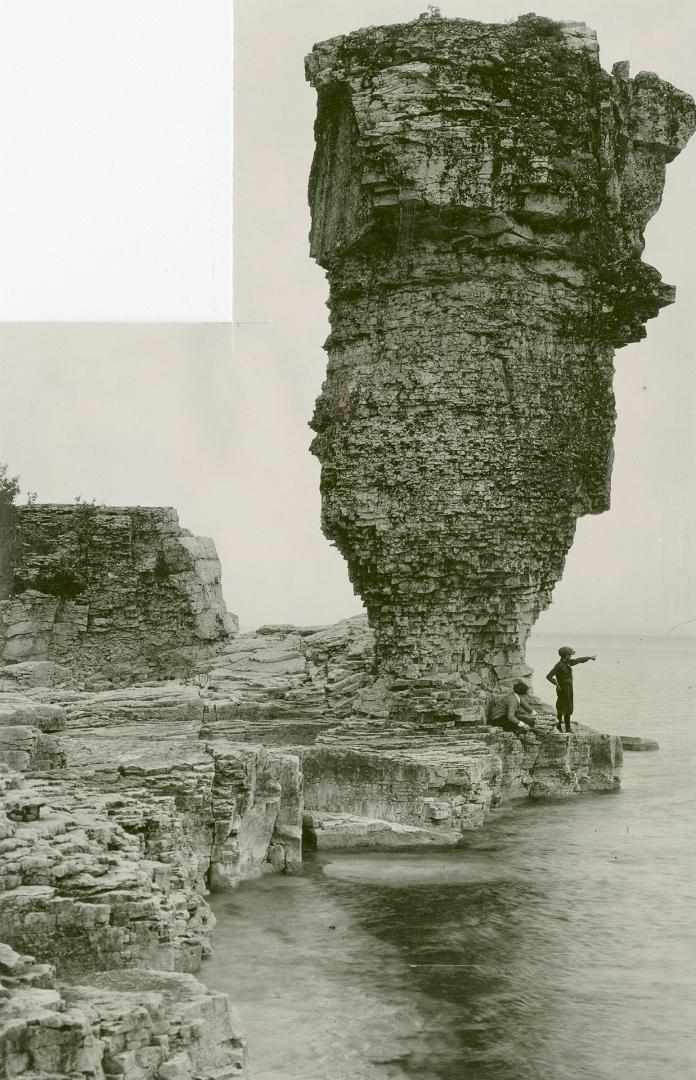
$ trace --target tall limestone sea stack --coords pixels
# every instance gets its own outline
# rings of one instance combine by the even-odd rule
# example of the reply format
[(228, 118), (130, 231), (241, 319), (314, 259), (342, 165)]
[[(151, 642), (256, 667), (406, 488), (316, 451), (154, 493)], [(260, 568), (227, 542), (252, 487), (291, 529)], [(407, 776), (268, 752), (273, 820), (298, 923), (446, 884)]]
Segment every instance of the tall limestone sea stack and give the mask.
[(317, 90), (316, 149), (308, 188), (312, 214), (311, 254), (328, 272), (331, 320), (327, 377), (315, 411), (313, 451), (322, 463), (323, 530), (342, 552), (375, 632), (378, 669), (389, 681), (463, 677), (464, 688), (488, 687), (525, 672), (525, 640), (560, 577), (579, 516), (609, 509), (615, 409), (612, 385), (614, 349), (645, 336), (644, 323), (675, 297), (655, 269), (641, 261), (644, 227), (660, 205), (667, 164), (681, 151), (696, 127), (694, 100), (649, 72), (630, 78), (627, 63), (616, 64), (610, 76), (600, 66), (596, 34), (581, 23), (560, 23), (531, 15), (501, 26), (431, 15), (406, 24), (372, 27), (316, 45), (305, 61), (307, 78)]

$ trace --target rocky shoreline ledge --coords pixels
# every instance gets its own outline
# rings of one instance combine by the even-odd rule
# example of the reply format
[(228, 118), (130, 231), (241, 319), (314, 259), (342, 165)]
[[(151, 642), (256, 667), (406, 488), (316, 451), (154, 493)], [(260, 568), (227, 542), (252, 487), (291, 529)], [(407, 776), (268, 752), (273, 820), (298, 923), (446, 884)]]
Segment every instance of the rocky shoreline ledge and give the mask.
[(579, 516), (609, 509), (615, 409), (612, 387), (614, 349), (645, 336), (644, 323), (675, 297), (642, 257), (645, 226), (660, 205), (666, 170), (696, 129), (694, 100), (648, 71), (631, 78), (625, 61), (604, 73), (592, 29), (529, 15), (502, 26), (445, 18), (435, 8), (412, 22), (363, 30), (318, 44), (306, 59), (306, 76), (317, 91), (316, 149), (309, 184), (312, 255), (327, 272), (331, 326), (327, 375), (312, 422), (314, 452), (321, 464), (322, 528), (344, 556), (375, 633), (361, 617), (326, 627), (265, 626), (242, 636), (223, 598), (215, 543), (182, 529), (174, 509), (14, 503), (17, 479), (0, 484), (0, 981), (0, 1067), (9, 1078), (90, 1080), (222, 1080), (245, 1073), (245, 1039), (225, 995), (210, 993), (192, 975), (210, 949), (213, 920), (205, 895), (265, 871), (297, 872), (304, 849), (454, 845), (505, 801), (617, 789), (622, 759), (621, 739), (576, 725), (568, 738), (553, 732), (553, 717), (540, 705), (539, 733), (519, 738), (484, 725), (489, 696), (527, 675), (526, 639), (561, 576)]
[(463, 831), (481, 826), (492, 809), (511, 799), (554, 797), (618, 787), (622, 750), (619, 739), (583, 728), (570, 736), (517, 737), (488, 727), (469, 714), (437, 719), (424, 707), (420, 717), (395, 722), (378, 715), (382, 698), (372, 676), (373, 639), (364, 617), (356, 617), (325, 628), (268, 627), (234, 638), (191, 679), (92, 691), (55, 661), (21, 661), (0, 668), (0, 925), (2, 986), (0, 1057), (7, 1076), (211, 1078), (243, 1075), (246, 1041), (227, 997), (209, 991), (192, 976), (210, 950), (214, 921), (205, 898), (209, 890), (229, 887), (261, 872), (300, 871), (303, 844), (343, 849), (445, 846), (458, 842)]

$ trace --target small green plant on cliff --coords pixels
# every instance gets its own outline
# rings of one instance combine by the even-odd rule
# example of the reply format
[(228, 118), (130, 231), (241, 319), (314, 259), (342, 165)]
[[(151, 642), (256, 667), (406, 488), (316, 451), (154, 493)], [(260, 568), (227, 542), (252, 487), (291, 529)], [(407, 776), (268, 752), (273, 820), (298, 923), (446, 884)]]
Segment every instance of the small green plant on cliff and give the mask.
[(0, 466), (0, 498), (9, 503), (13, 503), (20, 490), (19, 476), (10, 477), (8, 473), (8, 465), (3, 463)]
[(78, 495), (74, 500), (75, 506), (71, 528), (66, 534), (61, 544), (56, 545), (54, 537), (37, 536), (34, 541), (35, 550), (42, 556), (40, 566), (25, 581), (16, 574), (14, 589), (15, 594), (30, 588), (46, 594), (66, 599), (75, 599), (89, 590), (93, 574), (93, 554), (94, 520), (98, 510), (96, 500), (87, 501)]

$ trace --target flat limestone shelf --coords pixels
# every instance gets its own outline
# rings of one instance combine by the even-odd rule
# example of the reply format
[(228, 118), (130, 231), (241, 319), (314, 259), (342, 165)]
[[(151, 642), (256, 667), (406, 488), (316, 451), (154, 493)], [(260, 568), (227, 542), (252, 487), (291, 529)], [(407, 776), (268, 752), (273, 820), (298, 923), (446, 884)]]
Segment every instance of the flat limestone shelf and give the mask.
[(447, 724), (387, 726), (378, 722), (354, 721), (321, 736), (316, 744), (301, 751), (303, 779), (305, 843), (322, 848), (426, 846), (457, 843), (465, 832), (482, 826), (492, 809), (509, 800), (527, 797), (535, 799), (567, 797), (584, 792), (618, 790), (623, 751), (619, 737), (585, 729), (566, 736), (549, 730), (522, 738), (483, 726), (464, 731)]

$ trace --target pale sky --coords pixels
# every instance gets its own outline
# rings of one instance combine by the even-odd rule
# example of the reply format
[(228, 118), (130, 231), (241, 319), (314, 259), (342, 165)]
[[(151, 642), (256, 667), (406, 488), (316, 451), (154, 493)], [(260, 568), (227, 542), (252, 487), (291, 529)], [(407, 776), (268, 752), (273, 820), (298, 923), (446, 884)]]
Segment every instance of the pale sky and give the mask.
[(0, 320), (229, 320), (231, 316), (231, 189), (232, 126), (230, 120), (232, 89), (231, 0), (0, 0), (0, 302)]
[[(410, 0), (240, 0), (235, 8), (235, 326), (191, 325), (0, 325), (0, 457), (42, 501), (69, 501), (77, 494), (109, 503), (173, 504), (184, 526), (217, 540), (227, 604), (248, 627), (265, 621), (326, 622), (360, 611), (341, 558), (320, 533), (319, 466), (309, 453), (309, 420), (325, 369), (326, 287), (323, 272), (308, 259), (306, 184), (312, 152), (315, 93), (303, 80), (303, 57), (315, 41), (365, 25), (413, 18), (426, 4)], [(552, 607), (539, 621), (539, 630), (662, 634), (673, 624), (696, 616), (694, 452), (696, 289), (695, 143), (669, 167), (664, 203), (648, 230), (646, 256), (678, 290), (677, 303), (648, 324), (648, 339), (616, 353), (618, 422), (611, 512), (582, 520)], [(198, 313), (214, 311), (208, 261), (193, 225), (204, 217), (199, 187), (157, 189), (157, 152), (135, 131), (125, 153), (133, 176), (147, 163), (154, 193), (168, 201), (138, 252), (93, 246), (89, 283), (102, 314), (76, 315), (85, 294), (80, 273), (60, 275), (54, 252), (69, 236), (77, 253), (89, 250), (79, 221), (53, 221), (66, 207), (47, 196), (26, 257), (36, 273), (22, 295), (57, 319), (96, 318), (193, 320), (225, 317)], [(696, 15), (682, 2), (535, 2), (536, 14), (584, 20), (598, 29), (604, 66), (629, 58), (633, 74), (646, 67), (694, 94), (693, 51)], [(497, 20), (528, 11), (529, 3), (454, 1), (440, 5), (446, 15)], [(170, 134), (181, 119), (182, 140), (197, 126), (192, 115), (212, 100), (201, 90), (194, 102), (185, 88), (171, 101)], [(97, 167), (84, 184), (90, 208), (87, 224), (94, 227), (98, 206), (108, 208), (114, 193)], [(143, 106), (122, 119), (122, 130), (152, 115), (153, 71), (144, 63), (150, 82), (138, 92), (130, 67), (131, 93)], [(224, 145), (231, 125), (224, 108), (199, 119), (210, 145)], [(211, 172), (196, 174), (218, 196), (230, 185), (222, 150)], [(37, 186), (16, 190), (13, 213), (30, 222)], [(10, 276), (22, 277), (25, 255), (15, 258), (16, 233), (1, 249)], [(188, 4), (169, 4), (164, 53), (177, 35), (169, 24)], [(124, 213), (136, 185), (116, 204), (122, 231), (132, 227)], [(121, 2), (123, 42), (136, 9)], [(64, 176), (63, 143), (52, 141), (59, 176)], [(211, 233), (208, 205), (208, 239), (223, 253), (225, 240)], [(208, 14), (226, 6), (207, 0), (196, 8)], [(196, 55), (204, 84), (206, 47)], [(186, 77), (190, 88), (198, 78), (191, 66)], [(158, 275), (166, 262), (169, 283)]]

